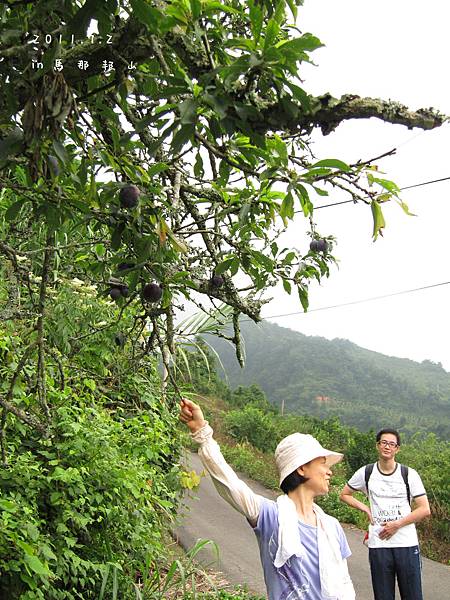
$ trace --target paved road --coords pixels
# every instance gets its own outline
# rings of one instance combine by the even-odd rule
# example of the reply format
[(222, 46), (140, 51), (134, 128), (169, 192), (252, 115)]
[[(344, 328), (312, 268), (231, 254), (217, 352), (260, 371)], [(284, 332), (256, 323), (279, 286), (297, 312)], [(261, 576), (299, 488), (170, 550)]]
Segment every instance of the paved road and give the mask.
[[(220, 549), (219, 561), (215, 562), (215, 557), (213, 551), (204, 551), (200, 556), (204, 562), (223, 572), (228, 581), (234, 584), (247, 584), (250, 591), (265, 596), (265, 589), (256, 537), (242, 516), (235, 511), (219, 497), (209, 476), (202, 478), (200, 488), (186, 501), (190, 509), (181, 519), (180, 524), (175, 531), (178, 540), (184, 548), (192, 547), (198, 538), (215, 540)], [(372, 600), (367, 550), (362, 544), (363, 531), (349, 526), (344, 526), (352, 553), (348, 563), (358, 600)], [(423, 580), (425, 600), (447, 600), (450, 596), (450, 567), (423, 558)], [(274, 492), (266, 489), (258, 483), (252, 481), (241, 475), (254, 491), (269, 498), (275, 498)], [(193, 453), (189, 455), (190, 467), (200, 473), (203, 468), (197, 455)]]

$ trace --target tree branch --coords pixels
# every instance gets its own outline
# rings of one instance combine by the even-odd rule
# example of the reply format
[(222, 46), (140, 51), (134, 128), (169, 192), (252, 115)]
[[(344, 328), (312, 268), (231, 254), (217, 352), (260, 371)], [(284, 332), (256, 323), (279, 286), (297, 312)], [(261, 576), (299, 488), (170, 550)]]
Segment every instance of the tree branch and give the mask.
[(45, 309), (46, 299), (46, 292), (50, 260), (54, 250), (51, 244), (53, 238), (52, 234), (48, 231), (47, 236), (43, 262), (40, 289), (38, 307), (39, 314), (36, 327), (37, 333), (38, 354), (37, 377), (37, 387), (39, 402), (48, 420), (50, 413), (46, 397), (46, 384), (45, 361), (44, 328)]
[(313, 128), (317, 127), (321, 129), (323, 134), (327, 135), (336, 129), (339, 124), (346, 120), (376, 118), (392, 124), (399, 124), (411, 129), (415, 127), (428, 130), (441, 126), (449, 117), (432, 108), (413, 111), (406, 106), (398, 102), (347, 94), (337, 99), (328, 94), (312, 99), (314, 105), (312, 111), (304, 112), (299, 106), (297, 118), (293, 118), (282, 109), (279, 103), (272, 104), (263, 110), (258, 129), (260, 133), (265, 132), (271, 129), (287, 131), (294, 133), (302, 131), (311, 132)]

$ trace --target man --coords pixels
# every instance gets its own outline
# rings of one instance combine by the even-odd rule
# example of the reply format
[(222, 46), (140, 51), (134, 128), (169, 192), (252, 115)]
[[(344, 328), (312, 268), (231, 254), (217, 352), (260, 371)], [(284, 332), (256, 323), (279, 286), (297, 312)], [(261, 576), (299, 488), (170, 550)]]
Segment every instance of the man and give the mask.
[[(376, 434), (378, 460), (375, 465), (366, 465), (357, 470), (345, 486), (340, 496), (343, 502), (366, 513), (370, 521), (368, 545), (372, 583), (375, 600), (394, 600), (396, 576), (402, 600), (422, 600), (421, 571), (421, 563), (416, 529), (415, 524), (430, 515), (429, 503), (420, 477), (414, 469), (408, 469), (396, 462), (395, 458), (400, 448), (400, 435), (395, 429), (383, 429)], [(356, 490), (363, 492), (369, 497), (370, 508), (352, 496)], [(410, 496), (414, 502), (414, 507), (411, 511)]]

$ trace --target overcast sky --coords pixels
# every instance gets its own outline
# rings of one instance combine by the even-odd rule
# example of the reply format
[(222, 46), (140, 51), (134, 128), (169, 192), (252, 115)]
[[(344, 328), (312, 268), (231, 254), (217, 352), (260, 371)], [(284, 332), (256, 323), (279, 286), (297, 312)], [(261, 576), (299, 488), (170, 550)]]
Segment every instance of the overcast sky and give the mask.
[[(271, 319), (280, 325), (311, 335), (346, 338), (362, 346), (388, 355), (440, 362), (450, 372), (450, 284), (430, 289), (350, 306), (325, 310), (320, 308), (450, 281), (450, 181), (404, 191), (402, 197), (416, 217), (407, 217), (397, 205), (384, 206), (387, 225), (384, 236), (374, 243), (371, 238), (372, 220), (370, 207), (351, 204), (318, 210), (314, 216), (322, 235), (336, 235), (338, 242), (334, 253), (340, 264), (320, 286), (312, 285), (310, 291), (310, 313)], [(450, 55), (450, 37), (448, 33), (450, 5), (442, 0), (430, 0), (425, 4), (416, 0), (307, 0), (299, 12), (298, 26), (317, 35), (326, 46), (313, 53), (317, 68), (306, 66), (300, 73), (307, 91), (314, 94), (329, 92), (335, 96), (350, 93), (400, 101), (414, 109), (433, 106), (450, 116), (450, 97), (448, 79), (448, 63)], [(350, 162), (376, 156), (394, 147), (398, 148), (397, 154), (378, 163), (386, 175), (402, 187), (434, 179), (450, 176), (450, 123), (429, 133), (391, 125), (372, 119), (344, 123), (328, 137), (315, 136), (314, 150), (317, 158), (334, 157)], [(290, 297), (280, 291), (262, 313), (267, 316), (301, 310), (297, 296)], [(305, 243), (303, 219), (299, 218), (298, 225), (290, 228), (285, 241), (301, 248)], [(337, 196), (330, 196), (330, 203), (344, 198)]]

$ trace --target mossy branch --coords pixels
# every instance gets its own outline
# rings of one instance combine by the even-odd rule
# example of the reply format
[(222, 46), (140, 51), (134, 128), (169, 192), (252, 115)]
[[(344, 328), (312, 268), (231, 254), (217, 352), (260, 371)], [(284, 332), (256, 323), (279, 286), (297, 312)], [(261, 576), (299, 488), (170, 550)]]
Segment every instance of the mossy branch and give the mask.
[(376, 118), (388, 123), (406, 126), (408, 129), (417, 128), (429, 130), (439, 127), (449, 120), (449, 117), (432, 108), (413, 110), (398, 102), (348, 94), (338, 99), (333, 97), (329, 93), (322, 96), (312, 98), (312, 110), (305, 111), (298, 107), (298, 112), (296, 117), (289, 116), (278, 103), (272, 104), (262, 111), (262, 117), (258, 128), (260, 132), (272, 129), (277, 131), (281, 130), (291, 133), (311, 132), (315, 128), (320, 128), (323, 134), (327, 135), (336, 129), (339, 124), (346, 120)]

